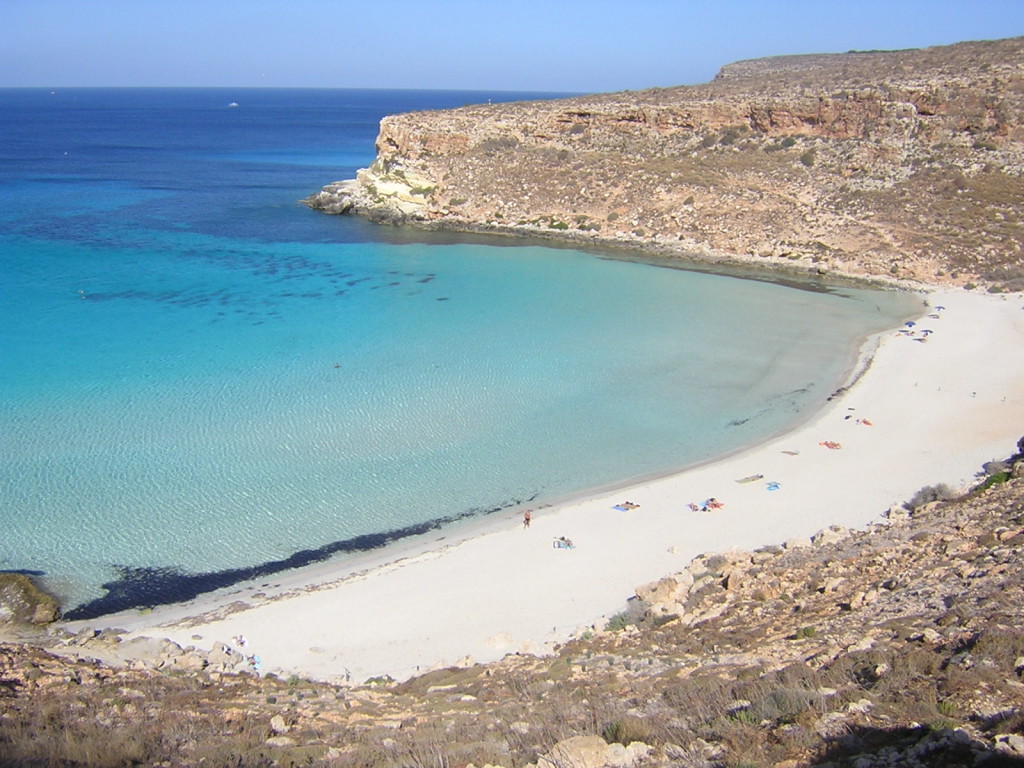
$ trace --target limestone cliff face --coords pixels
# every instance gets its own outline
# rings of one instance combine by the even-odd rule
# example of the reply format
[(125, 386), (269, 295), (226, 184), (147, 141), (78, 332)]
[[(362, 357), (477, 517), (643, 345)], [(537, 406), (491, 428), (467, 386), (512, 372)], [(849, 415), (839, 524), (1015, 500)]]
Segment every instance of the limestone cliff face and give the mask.
[(710, 84), (389, 116), (381, 122), (376, 161), (353, 181), (330, 185), (306, 202), (329, 212), (356, 212), (381, 220), (460, 229), (486, 229), (631, 244), (690, 255), (729, 254), (770, 264), (802, 264), (816, 270), (1024, 288), (1021, 212), (1024, 198), (1024, 38), (910, 51), (784, 57), (728, 64)]

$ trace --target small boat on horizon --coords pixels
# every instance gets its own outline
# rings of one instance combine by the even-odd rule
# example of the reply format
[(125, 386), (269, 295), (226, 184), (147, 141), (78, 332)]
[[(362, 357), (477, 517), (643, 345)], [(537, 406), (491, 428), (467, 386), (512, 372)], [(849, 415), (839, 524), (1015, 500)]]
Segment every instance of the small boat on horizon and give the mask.
[(230, 102), (227, 106), (230, 108), (235, 108), (239, 106), (239, 102)]

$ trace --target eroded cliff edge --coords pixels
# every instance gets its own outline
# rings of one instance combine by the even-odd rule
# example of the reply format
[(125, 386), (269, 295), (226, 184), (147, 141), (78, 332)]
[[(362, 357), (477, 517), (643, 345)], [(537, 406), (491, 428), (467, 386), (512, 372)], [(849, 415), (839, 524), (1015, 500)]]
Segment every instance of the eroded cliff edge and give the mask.
[(781, 57), (728, 64), (709, 84), (395, 115), (382, 119), (374, 163), (354, 180), (331, 184), (304, 202), (329, 213), (353, 212), (378, 220), (434, 228), (484, 230), (621, 244), (711, 259), (730, 258), (830, 272), (1012, 290), (1024, 289), (1021, 212), (1024, 208), (1024, 37), (916, 50)]

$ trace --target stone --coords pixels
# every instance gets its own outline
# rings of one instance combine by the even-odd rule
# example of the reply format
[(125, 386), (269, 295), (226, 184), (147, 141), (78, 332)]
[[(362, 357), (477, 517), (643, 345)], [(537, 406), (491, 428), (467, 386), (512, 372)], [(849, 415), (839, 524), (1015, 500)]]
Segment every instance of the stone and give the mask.
[(875, 644), (875, 640), (870, 637), (865, 637), (853, 644), (849, 645), (845, 650), (849, 653), (854, 653), (871, 649)]
[(266, 739), (265, 743), (269, 746), (283, 748), (296, 746), (297, 742), (293, 738), (285, 736), (274, 736)]
[(270, 721), (270, 729), (276, 734), (283, 734), (288, 733), (290, 729), (283, 716), (279, 714), (272, 717)]
[(740, 588), (744, 582), (745, 573), (742, 569), (730, 568), (725, 571), (723, 582), (723, 586), (728, 590), (736, 590)]
[(636, 588), (635, 593), (639, 599), (655, 608), (660, 608), (666, 611), (671, 611), (685, 601), (694, 583), (693, 574), (687, 570), (678, 573)]
[(59, 616), (59, 611), (56, 602), (45, 601), (36, 605), (33, 615), (30, 622), (37, 625), (45, 625), (56, 621)]
[(997, 746), (1003, 751), (1024, 755), (1024, 737), (1019, 734), (1003, 734), (996, 737)]
[(0, 573), (0, 626), (7, 625), (12, 627), (45, 625), (54, 622), (60, 613), (56, 599), (41, 590), (27, 575), (12, 573)]
[(936, 644), (942, 641), (942, 634), (929, 627), (924, 629), (916, 639), (920, 639), (924, 642), (932, 644)]
[(840, 542), (846, 538), (848, 534), (848, 530), (841, 526), (832, 526), (818, 532), (811, 537), (811, 542), (816, 546), (824, 546)]
[(851, 702), (846, 708), (848, 712), (858, 714), (866, 714), (871, 711), (874, 705), (870, 700), (863, 698), (855, 702)]
[(239, 653), (230, 647), (223, 643), (217, 643), (209, 653), (207, 658), (208, 664), (212, 667), (223, 669), (229, 669), (244, 661), (244, 657)]
[(183, 669), (196, 671), (203, 669), (207, 666), (207, 660), (205, 656), (199, 653), (193, 651), (181, 655), (174, 658), (173, 663), (177, 666)]
[(631, 768), (644, 759), (653, 748), (641, 742), (633, 742), (627, 748), (620, 744), (609, 744), (597, 736), (576, 736), (557, 743), (548, 754), (538, 759), (538, 766), (571, 766), (575, 768)]

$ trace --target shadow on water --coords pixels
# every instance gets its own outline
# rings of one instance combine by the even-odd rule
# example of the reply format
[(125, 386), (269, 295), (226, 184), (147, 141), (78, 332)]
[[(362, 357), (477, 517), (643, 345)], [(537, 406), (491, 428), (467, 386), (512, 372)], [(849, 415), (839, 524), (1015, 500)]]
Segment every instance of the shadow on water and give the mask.
[(79, 605), (63, 614), (63, 618), (70, 621), (91, 619), (126, 610), (185, 602), (205, 593), (327, 560), (337, 554), (350, 554), (375, 550), (400, 540), (438, 530), (447, 525), (468, 519), (488, 515), (532, 501), (535, 497), (521, 500), (511, 500), (489, 509), (475, 509), (380, 533), (367, 534), (330, 543), (321, 547), (297, 551), (283, 560), (269, 561), (248, 567), (201, 573), (188, 573), (172, 568), (114, 566), (120, 578), (102, 585), (108, 592), (104, 596)]

